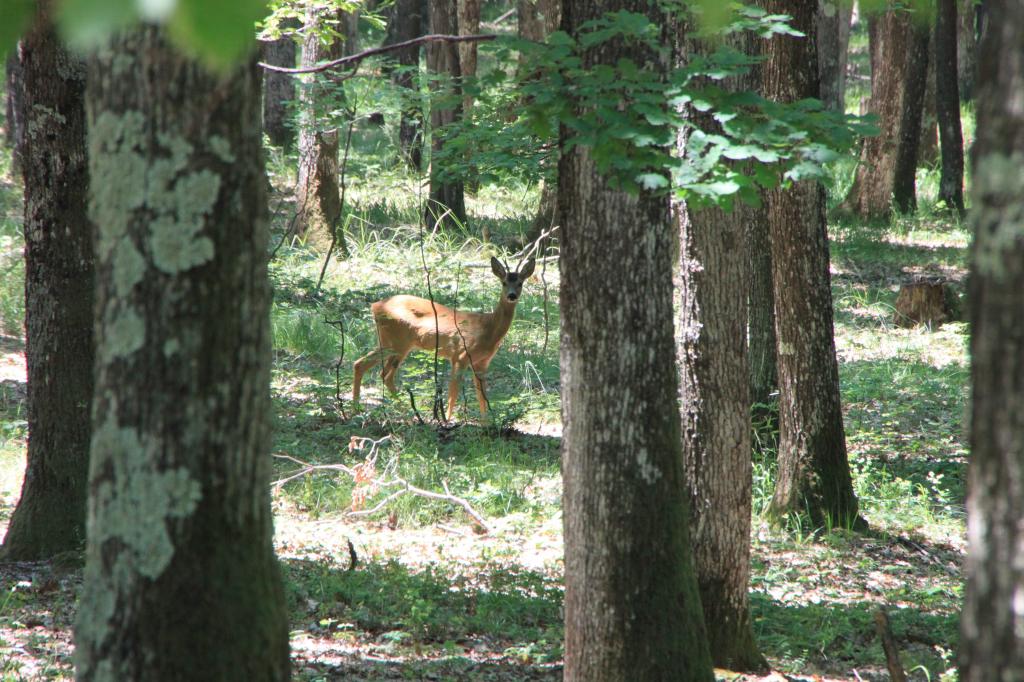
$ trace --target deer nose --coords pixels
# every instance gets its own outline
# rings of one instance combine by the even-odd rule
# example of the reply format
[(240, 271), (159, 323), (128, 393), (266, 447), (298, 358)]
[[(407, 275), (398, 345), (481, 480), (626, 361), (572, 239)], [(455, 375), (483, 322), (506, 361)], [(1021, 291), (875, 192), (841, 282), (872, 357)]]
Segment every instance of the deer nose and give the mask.
[(511, 301), (516, 301), (519, 295), (514, 292), (510, 292), (508, 295), (508, 300)]

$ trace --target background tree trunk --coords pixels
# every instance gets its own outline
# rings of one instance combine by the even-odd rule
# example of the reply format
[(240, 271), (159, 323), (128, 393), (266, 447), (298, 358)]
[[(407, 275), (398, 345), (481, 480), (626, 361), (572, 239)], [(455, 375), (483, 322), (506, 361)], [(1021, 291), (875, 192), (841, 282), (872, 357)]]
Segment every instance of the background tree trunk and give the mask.
[[(802, 514), (815, 528), (831, 525), (849, 526), (861, 525), (849, 470), (840, 402), (837, 360), (835, 350), (824, 188), (817, 182), (801, 182), (791, 188), (766, 191), (772, 255), (778, 349), (780, 442), (778, 451), (779, 471), (769, 515), (777, 520), (794, 513)], [(818, 74), (815, 39), (817, 5), (796, 0), (768, 0), (763, 4), (770, 13), (784, 13), (793, 16), (792, 26), (807, 36), (802, 39), (776, 35), (766, 46), (767, 60), (763, 63), (765, 95), (777, 101), (793, 101), (818, 95)]]
[[(297, 223), (299, 234), (326, 249), (341, 218), (339, 183), (339, 135), (336, 120), (331, 120), (329, 113), (336, 108), (338, 97), (334, 87), (340, 87), (340, 82), (332, 72), (305, 75), (299, 90), (300, 113), (298, 139), (299, 162), (296, 201), (299, 213)], [(312, 6), (308, 8), (301, 60), (302, 67), (312, 66), (321, 61), (339, 58), (345, 54), (346, 47), (343, 40), (336, 40), (327, 47), (321, 40), (317, 28), (328, 17), (323, 9)], [(340, 31), (344, 30), (345, 12), (333, 11)], [(347, 256), (344, 240), (339, 238), (342, 255)]]
[[(268, 136), (272, 144), (283, 147), (288, 147), (295, 143), (295, 129), (290, 124), (290, 105), (295, 99), (295, 76), (265, 69), (263, 79), (263, 130)], [(290, 35), (273, 41), (264, 41), (260, 42), (261, 61), (269, 64), (291, 68), (295, 66), (296, 54), (296, 42)]]
[(94, 402), (87, 561), (76, 630), (76, 667), (79, 680), (285, 680), (289, 677), (288, 632), (281, 576), (273, 553), (269, 487), (270, 292), (266, 262), (269, 221), (261, 144), (260, 77), (254, 61), (218, 77), (178, 53), (155, 27), (122, 32), (89, 68), (87, 98), (90, 126), (91, 217), (98, 227), (95, 320), (98, 340)]
[[(565, 567), (565, 679), (570, 682), (679, 680), (713, 680), (689, 546), (686, 492), (682, 469), (672, 318), (672, 229), (667, 198), (615, 190), (600, 174), (586, 147), (578, 146), (563, 151), (559, 172), (560, 190), (562, 324), (561, 329)], [(573, 35), (584, 22), (617, 10), (649, 13), (657, 25), (668, 26), (664, 16), (644, 0), (571, 0), (564, 5), (563, 27)], [(667, 67), (639, 45), (610, 41), (583, 54), (584, 66), (615, 63), (621, 58)]]
[(26, 123), (19, 141), (25, 192), (24, 233), (25, 237), (26, 359), (28, 374), (28, 464), (21, 497), (13, 514), (2, 550), (2, 559), (21, 561), (47, 558), (64, 551), (80, 549), (84, 544), (90, 432), (90, 406), (93, 389), (93, 275), (92, 229), (86, 211), (89, 181), (86, 150), (85, 65), (62, 46), (51, 20), (51, 2), (41, 3), (33, 26), (23, 38), (20, 49), (20, 85), (24, 90), (18, 101), (24, 112), (16, 116)]
[(957, 12), (956, 0), (938, 0), (935, 33), (935, 57), (937, 78), (936, 105), (940, 126), (941, 148), (942, 152), (940, 177), (939, 198), (951, 209), (963, 215), (964, 209), (963, 185), (964, 181), (964, 162), (963, 139), (960, 115), (960, 98), (958, 90), (958, 80), (955, 76), (957, 65)]
[[(921, 116), (921, 130), (917, 158), (917, 166), (934, 166), (939, 158), (936, 104), (936, 67), (933, 49), (931, 49), (927, 62), (927, 78)], [(933, 31), (932, 45), (934, 46), (934, 33)]]
[(872, 70), (870, 112), (878, 115), (881, 135), (864, 138), (859, 164), (854, 182), (843, 204), (844, 209), (851, 211), (864, 218), (886, 218), (890, 213), (904, 110), (904, 92), (912, 32), (911, 21), (907, 12), (891, 10), (868, 18)]
[(906, 64), (902, 110), (893, 184), (893, 201), (898, 210), (904, 213), (916, 211), (916, 173), (921, 135), (923, 110), (927, 81), (931, 32), (930, 27), (915, 20), (912, 24)]
[(957, 60), (958, 88), (961, 99), (966, 102), (973, 99), (978, 66), (977, 15), (976, 0), (958, 0), (957, 41), (958, 45)]
[[(461, 119), (462, 114), (460, 78), (461, 71), (457, 44), (435, 40), (426, 46), (427, 66), (429, 73), (449, 78), (451, 90), (443, 83), (435, 83), (432, 88), (434, 96), (431, 105), (432, 153), (430, 177), (430, 196), (425, 211), (425, 224), (431, 229), (446, 212), (451, 211), (443, 222), (455, 221), (462, 224), (467, 222), (464, 182), (460, 179), (445, 177), (444, 168), (436, 155), (443, 150), (446, 133), (444, 128)], [(432, 32), (440, 34), (458, 34), (457, 0), (430, 0), (430, 23)], [(442, 97), (453, 97), (455, 102), (441, 102)]]
[[(689, 489), (691, 543), (712, 660), (716, 667), (739, 671), (764, 671), (768, 668), (752, 633), (748, 596), (749, 585), (752, 476), (749, 371), (747, 359), (747, 273), (746, 234), (752, 211), (739, 201), (729, 213), (716, 208), (694, 209), (679, 201), (673, 214), (679, 217), (679, 284), (680, 314), (677, 346), (681, 391), (683, 473)], [(709, 55), (716, 47), (686, 37), (686, 27), (679, 34), (677, 60), (685, 67), (688, 55)], [(721, 134), (721, 128), (710, 113), (688, 110), (689, 121), (708, 134)], [(722, 85), (730, 91), (760, 90), (752, 76), (727, 79)], [(726, 39), (733, 48), (748, 53), (753, 39), (735, 35)], [(676, 147), (684, 157), (689, 129), (681, 130)]]
[(819, 64), (821, 88), (821, 100), (829, 110), (845, 112), (845, 73), (848, 60), (848, 47), (853, 3), (845, 0), (819, 0), (818, 28), (819, 44)]
[[(458, 35), (465, 35), (477, 34), (480, 30), (481, 12), (481, 0), (458, 0)], [(475, 78), (477, 74), (478, 43), (474, 42), (458, 43), (459, 54), (460, 74), (462, 78)], [(464, 94), (463, 101), (463, 115), (469, 115), (474, 102), (472, 95)]]
[(1024, 564), (1020, 561), (1024, 530), (1024, 501), (1019, 484), (1024, 476), (1024, 296), (1024, 241), (1021, 237), (1019, 217), (1024, 209), (1024, 180), (1020, 172), (1024, 159), (1024, 113), (1019, 105), (1019, 94), (1024, 91), (1024, 6), (1016, 0), (987, 0), (990, 22), (980, 52), (977, 97), (977, 140), (973, 147), (974, 195), (971, 219), (975, 232), (970, 280), (972, 404), (970, 422), (970, 459), (967, 498), (969, 544), (965, 569), (967, 579), (960, 637), (960, 679), (966, 682), (1024, 679), (1024, 615), (1020, 608), (1020, 596), (1024, 590)]
[(23, 115), (24, 108), (20, 101), (23, 91), (20, 59), (18, 55), (20, 48), (20, 44), (11, 49), (5, 63), (5, 144), (12, 149), (11, 162), (11, 173), (16, 175), (21, 173), (20, 158), (18, 150), (18, 139), (19, 131), (24, 127), (20, 120)]
[[(395, 84), (407, 89), (407, 97), (402, 111), (399, 132), (399, 145), (401, 154), (413, 170), (422, 171), (423, 123), (423, 108), (418, 86), (419, 81), (417, 72), (420, 64), (420, 45), (401, 49), (393, 53), (400, 68), (391, 71), (391, 79)], [(425, 0), (397, 0), (388, 23), (385, 44), (393, 44), (414, 39), (424, 34), (426, 13)]]

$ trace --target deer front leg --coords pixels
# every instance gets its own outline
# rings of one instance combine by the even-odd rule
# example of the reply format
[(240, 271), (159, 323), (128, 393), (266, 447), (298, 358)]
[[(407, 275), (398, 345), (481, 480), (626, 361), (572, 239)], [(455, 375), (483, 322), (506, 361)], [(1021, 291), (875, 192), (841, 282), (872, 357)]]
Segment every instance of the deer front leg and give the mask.
[(480, 408), (481, 415), (485, 417), (488, 411), (489, 403), (486, 394), (486, 370), (474, 371), (473, 379)]
[(360, 396), (361, 382), (363, 375), (380, 361), (381, 357), (381, 351), (377, 349), (359, 359), (354, 364), (353, 387), (352, 399), (354, 404), (358, 405)]

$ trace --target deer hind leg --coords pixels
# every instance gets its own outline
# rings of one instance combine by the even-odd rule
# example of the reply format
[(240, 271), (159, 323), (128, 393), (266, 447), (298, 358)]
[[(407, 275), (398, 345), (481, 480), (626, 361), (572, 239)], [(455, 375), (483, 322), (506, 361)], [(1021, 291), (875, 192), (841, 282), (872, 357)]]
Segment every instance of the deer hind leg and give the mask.
[(353, 386), (353, 403), (358, 404), (360, 395), (361, 383), (363, 375), (381, 361), (384, 356), (391, 351), (387, 349), (377, 349), (359, 359), (354, 363)]
[(401, 355), (395, 352), (384, 359), (384, 363), (382, 371), (382, 378), (389, 391), (393, 394), (398, 392), (395, 380), (399, 367), (407, 355)]

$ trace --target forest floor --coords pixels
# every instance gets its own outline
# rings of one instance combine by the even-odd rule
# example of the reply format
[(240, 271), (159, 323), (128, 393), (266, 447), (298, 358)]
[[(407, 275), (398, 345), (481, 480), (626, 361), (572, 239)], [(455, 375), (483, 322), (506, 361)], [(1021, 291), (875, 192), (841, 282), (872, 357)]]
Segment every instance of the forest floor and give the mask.
[[(275, 542), (286, 580), (296, 680), (508, 680), (561, 679), (562, 576), (557, 263), (549, 262), (527, 286), (515, 322), (489, 373), (490, 419), (480, 419), (467, 376), (455, 425), (432, 419), (435, 371), (430, 353), (413, 354), (402, 368), (400, 397), (384, 395), (376, 372), (368, 376), (362, 412), (350, 404), (351, 362), (376, 345), (368, 303), (398, 292), (428, 295), (448, 305), (487, 310), (497, 298), (497, 283), (485, 265), (490, 254), (508, 257), (518, 251), (537, 199), (536, 188), (513, 191), (484, 187), (471, 202), (472, 227), (429, 234), (419, 226), (420, 185), (404, 177), (384, 174), (356, 158), (351, 175), (375, 180), (349, 187), (348, 260), (331, 262), (319, 287), (322, 253), (287, 240), (272, 258), (274, 353), (274, 478)], [(965, 415), (968, 378), (965, 322), (905, 330), (892, 324), (898, 285), (917, 275), (942, 276), (959, 288), (965, 274), (967, 232), (925, 209), (917, 218), (876, 226), (833, 223), (833, 296), (847, 438), (856, 491), (871, 529), (860, 534), (839, 528), (823, 533), (769, 529), (762, 516), (772, 491), (775, 431), (770, 419), (756, 426), (751, 598), (756, 636), (775, 673), (765, 678), (718, 671), (720, 680), (881, 680), (889, 678), (873, 618), (879, 608), (887, 611), (909, 680), (954, 680), (964, 541)], [(47, 563), (0, 565), (0, 680), (71, 679), (71, 632), (81, 575), (79, 554)], [(26, 440), (18, 188), (0, 159), (0, 536), (20, 492)], [(430, 493), (449, 494), (467, 504), (489, 527), (485, 535), (458, 503), (399, 492), (406, 482)], [(274, 180), (284, 197), (290, 180), (279, 158)], [(287, 201), (275, 222), (275, 244), (287, 230)]]

